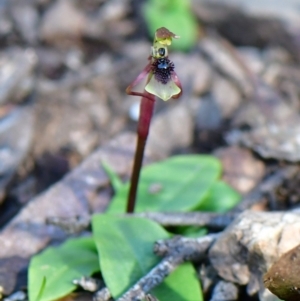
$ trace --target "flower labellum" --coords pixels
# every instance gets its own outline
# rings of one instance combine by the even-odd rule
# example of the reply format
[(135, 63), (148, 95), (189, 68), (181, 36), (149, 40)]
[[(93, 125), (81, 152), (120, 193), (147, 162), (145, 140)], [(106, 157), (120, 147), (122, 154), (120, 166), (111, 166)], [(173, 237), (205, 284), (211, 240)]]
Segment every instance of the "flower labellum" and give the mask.
[(146, 91), (157, 96), (163, 100), (166, 101), (173, 97), (181, 93), (181, 88), (175, 83), (174, 78), (175, 74), (174, 67), (175, 69), (174, 63), (169, 60), (168, 58), (164, 57), (165, 58), (154, 59), (152, 64), (152, 68), (150, 72), (149, 80), (145, 88)]

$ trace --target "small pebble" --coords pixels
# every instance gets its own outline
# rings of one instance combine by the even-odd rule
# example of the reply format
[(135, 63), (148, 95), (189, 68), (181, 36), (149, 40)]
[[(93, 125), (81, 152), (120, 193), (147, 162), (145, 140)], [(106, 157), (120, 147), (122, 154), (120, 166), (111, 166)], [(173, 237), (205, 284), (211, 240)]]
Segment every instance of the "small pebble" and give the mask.
[(25, 292), (21, 291), (18, 291), (14, 293), (7, 297), (2, 300), (5, 301), (22, 301), (26, 299), (27, 298), (27, 294)]

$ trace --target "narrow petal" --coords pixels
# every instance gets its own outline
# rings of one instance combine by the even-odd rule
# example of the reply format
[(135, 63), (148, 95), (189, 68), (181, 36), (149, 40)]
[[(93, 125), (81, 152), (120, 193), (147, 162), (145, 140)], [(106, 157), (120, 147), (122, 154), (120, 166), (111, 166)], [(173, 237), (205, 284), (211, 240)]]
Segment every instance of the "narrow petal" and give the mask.
[(133, 87), (134, 87), (140, 83), (149, 73), (151, 69), (151, 63), (149, 63), (137, 77), (126, 89), (126, 93), (129, 94), (130, 94), (131, 91)]
[[(144, 69), (137, 77), (126, 89), (126, 93), (129, 95), (145, 97), (150, 99), (149, 95), (145, 94), (144, 92), (140, 92), (132, 91), (132, 88), (139, 84), (142, 80), (146, 78), (146, 76), (150, 77), (150, 73), (152, 66), (150, 62)], [(148, 78), (147, 83), (149, 80)]]
[(151, 76), (151, 77), (148, 83), (145, 88), (146, 91), (154, 95), (155, 95), (165, 101), (169, 100), (171, 98), (180, 94), (181, 90), (172, 80), (169, 81), (165, 84), (160, 82), (155, 79), (155, 76)]

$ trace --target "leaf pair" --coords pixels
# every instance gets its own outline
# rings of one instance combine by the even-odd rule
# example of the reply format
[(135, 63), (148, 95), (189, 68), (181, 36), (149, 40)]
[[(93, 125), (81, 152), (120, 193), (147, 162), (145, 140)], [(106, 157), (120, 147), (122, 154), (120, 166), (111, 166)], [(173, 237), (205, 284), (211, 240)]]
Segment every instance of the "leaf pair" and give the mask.
[(78, 279), (84, 275), (90, 275), (98, 271), (99, 271), (98, 256), (96, 246), (92, 237), (85, 237), (79, 238), (70, 239), (59, 247), (54, 247), (48, 248), (40, 254), (33, 256), (30, 262), (28, 275), (29, 281), (28, 285), (29, 301), (48, 301), (58, 299), (72, 292), (76, 287), (72, 282), (74, 279)]
[[(101, 269), (104, 280), (114, 298), (118, 298), (161, 260), (152, 252), (154, 242), (160, 239), (170, 238), (170, 234), (157, 224), (151, 221), (140, 218), (121, 218), (108, 215), (94, 215), (92, 223), (94, 237), (89, 237), (72, 239), (56, 248), (49, 248), (40, 254), (33, 257), (30, 263), (29, 272), (29, 301), (51, 301), (62, 297), (73, 291), (75, 287), (72, 283), (73, 279), (86, 275), (91, 275)], [(180, 301), (202, 301), (201, 291), (195, 270), (189, 262), (180, 267), (152, 292), (161, 301), (175, 300)]]

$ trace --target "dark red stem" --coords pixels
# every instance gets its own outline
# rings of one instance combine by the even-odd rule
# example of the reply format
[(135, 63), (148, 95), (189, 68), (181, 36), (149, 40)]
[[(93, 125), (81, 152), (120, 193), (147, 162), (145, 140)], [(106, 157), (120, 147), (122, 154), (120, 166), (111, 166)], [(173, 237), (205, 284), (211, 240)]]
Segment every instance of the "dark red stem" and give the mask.
[(146, 94), (142, 97), (140, 107), (140, 115), (138, 123), (137, 132), (137, 142), (135, 155), (134, 160), (133, 171), (132, 171), (130, 188), (128, 196), (127, 205), (127, 213), (133, 213), (134, 211), (140, 173), (141, 168), (144, 155), (144, 151), (149, 131), (149, 129), (153, 113), (154, 106), (155, 102), (155, 96), (145, 91), (144, 94)]

